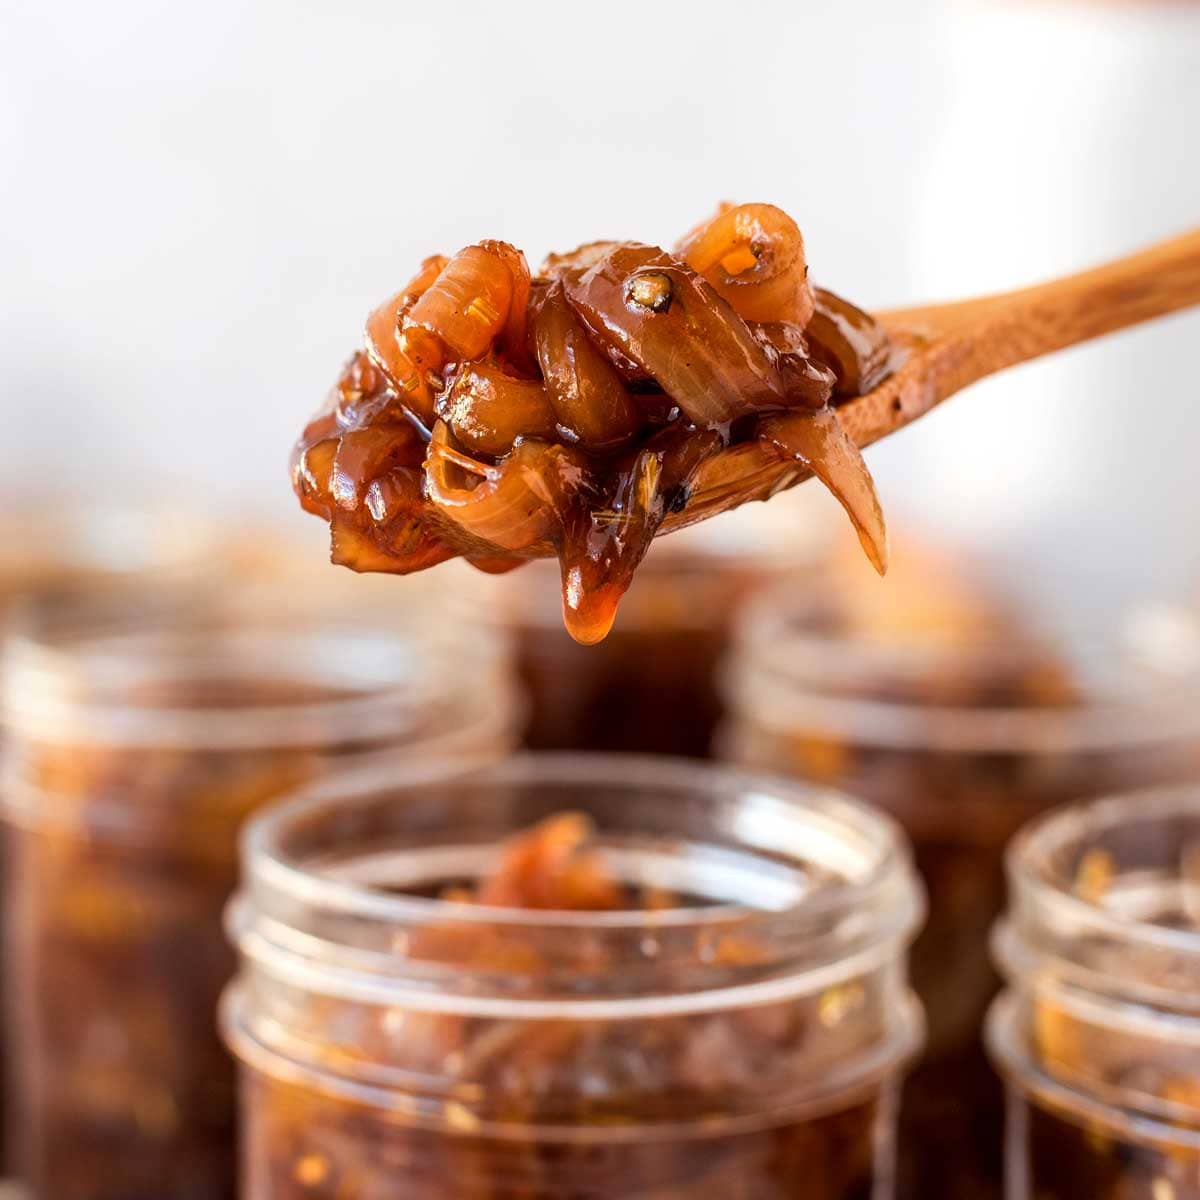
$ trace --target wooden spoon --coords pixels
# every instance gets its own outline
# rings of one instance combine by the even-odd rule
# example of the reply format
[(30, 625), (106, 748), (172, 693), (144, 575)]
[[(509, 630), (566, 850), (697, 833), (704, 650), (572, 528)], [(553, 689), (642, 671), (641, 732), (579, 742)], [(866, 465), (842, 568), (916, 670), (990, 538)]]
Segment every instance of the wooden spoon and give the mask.
[[(968, 385), (1006, 368), (1200, 303), (1200, 228), (1094, 269), (1017, 291), (951, 303), (874, 314), (883, 322), (896, 345), (898, 368), (869, 394), (846, 401), (837, 408), (839, 422), (861, 448), (907, 425)], [(662, 532), (685, 527), (751, 500), (762, 500), (809, 477), (809, 472), (758, 441), (735, 446), (706, 463), (699, 471), (691, 498), (683, 512), (667, 517)]]

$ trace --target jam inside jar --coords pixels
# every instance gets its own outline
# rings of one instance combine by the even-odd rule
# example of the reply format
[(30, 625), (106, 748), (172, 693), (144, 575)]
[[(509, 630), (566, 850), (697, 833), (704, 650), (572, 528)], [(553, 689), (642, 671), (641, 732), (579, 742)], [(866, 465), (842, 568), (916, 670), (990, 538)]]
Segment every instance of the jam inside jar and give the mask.
[(383, 754), (422, 759), (460, 753), (501, 755), (512, 745), (514, 712), (504, 657), (488, 638), (479, 640), (469, 676), (459, 666), (470, 650), (443, 646), (424, 629), (382, 631), (309, 619), (290, 621), (277, 610), (252, 611), (228, 588), (219, 593), (146, 583), (137, 594), (64, 598), (35, 607), (9, 649), (3, 698), (7, 734), (3, 799), (11, 861), (5, 909), (11, 932), (4, 965), (14, 1072), (10, 1138), (15, 1169), (42, 1200), (222, 1200), (235, 1194), (234, 1070), (215, 1028), (216, 999), (235, 967), (220, 920), (236, 880), (236, 833), (245, 817), (282, 793), (348, 761)]
[(1189, 787), (1130, 794), (1067, 808), (1035, 822), (1016, 839), (1009, 853), (1010, 904), (993, 942), (1008, 985), (988, 1017), (989, 1050), (1008, 1084), (1007, 1194), (1013, 1200), (1198, 1200), (1200, 1196), (1200, 789)]
[(779, 589), (757, 601), (741, 627), (728, 674), (730, 715), (719, 737), (723, 755), (750, 768), (768, 769), (846, 790), (891, 812), (908, 832), (930, 896), (930, 916), (911, 953), (913, 983), (928, 1015), (927, 1051), (909, 1079), (901, 1119), (901, 1192), (918, 1198), (1001, 1195), (1004, 1092), (986, 1058), (980, 1030), (999, 981), (988, 955), (988, 933), (1004, 904), (1003, 851), (1023, 823), (1056, 805), (1117, 790), (1181, 781), (1200, 774), (1200, 693), (1194, 620), (1167, 610), (1099, 633), (1044, 626), (1020, 606), (1009, 606), (975, 574), (959, 579), (937, 563), (906, 579), (905, 557), (897, 556), (897, 580), (878, 590), (878, 605), (860, 590), (844, 595)]
[[(52, 502), (35, 507), (15, 504), (11, 496), (0, 508), (0, 630), (4, 630), (30, 595), (91, 595), (136, 586), (139, 581), (193, 578), (209, 568), (218, 551), (228, 558), (236, 552), (227, 536), (218, 542), (216, 527), (181, 513), (94, 504), (61, 509)], [(6, 1088), (0, 1085), (0, 1132), (8, 1126), (10, 1118), (19, 1125), (20, 1115), (6, 1111)], [(5, 1030), (0, 1025), (0, 1081), (10, 1076)], [(7, 1148), (0, 1133), (0, 1178), (8, 1174)], [(6, 1006), (10, 978), (0, 974), (0, 1009)], [(0, 890), (5, 876), (7, 847), (0, 836)], [(0, 961), (4, 961), (6, 929), (0, 922)], [(3, 755), (3, 736), (0, 732), (0, 761)]]
[[(338, 1197), (648, 1200), (652, 1197), (802, 1196), (825, 1200), (891, 1196), (895, 1098), (902, 1070), (919, 1046), (921, 1020), (906, 984), (906, 952), (923, 904), (901, 835), (886, 818), (836, 795), (686, 762), (629, 757), (533, 755), (451, 776), (380, 770), (329, 779), (253, 822), (243, 841), (245, 886), (229, 912), (242, 970), (223, 1001), (223, 1029), (242, 1064), (244, 1195), (250, 1200), (333, 1200)], [(585, 857), (572, 859), (554, 831), (581, 824), (589, 831)], [(560, 881), (552, 896), (530, 888), (551, 876)]]

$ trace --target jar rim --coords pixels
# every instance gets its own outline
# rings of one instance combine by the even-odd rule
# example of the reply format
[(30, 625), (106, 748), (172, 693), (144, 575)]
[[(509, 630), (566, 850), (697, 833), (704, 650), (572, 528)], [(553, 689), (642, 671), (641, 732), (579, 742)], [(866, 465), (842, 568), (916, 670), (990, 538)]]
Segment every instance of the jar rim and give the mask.
[(1057, 869), (1054, 859), (1074, 842), (1081, 842), (1084, 836), (1110, 833), (1135, 820), (1141, 822), (1200, 816), (1200, 785), (1188, 784), (1148, 789), (1079, 802), (1057, 808), (1031, 820), (1013, 839), (1004, 856), (1012, 899), (1010, 907), (1020, 907), (1026, 927), (1044, 914), (1052, 914), (1055, 920), (1072, 920), (1091, 934), (1101, 934), (1131, 946), (1170, 952), (1193, 960), (1200, 970), (1200, 926), (1189, 929), (1138, 919), (1123, 911), (1110, 910), (1078, 892), (1076, 881)]
[[(350, 624), (344, 617), (214, 614), (209, 606), (214, 595), (185, 588), (182, 602), (168, 591), (164, 609), (148, 608), (146, 627), (115, 616), (116, 624), (79, 625), (49, 635), (16, 627), (7, 639), (0, 697), (0, 725), (17, 736), (48, 744), (227, 751), (371, 743), (411, 729), (414, 737), (434, 736), (442, 727), (512, 722), (521, 707), (507, 678), (508, 658), (505, 640), (485, 630), (457, 639), (420, 627)], [(248, 696), (263, 682), (296, 689), (295, 698), (273, 695), (264, 703), (215, 702), (179, 704), (169, 693), (161, 702), (131, 694), (136, 684), (200, 685), (213, 682), (245, 688)], [(115, 614), (128, 599), (117, 594), (88, 598)], [(506, 699), (504, 706), (479, 681), (493, 681)]]
[[(533, 909), (460, 903), (445, 899), (391, 894), (309, 872), (279, 848), (286, 827), (334, 798), (368, 798), (380, 780), (394, 778), (394, 767), (386, 763), (322, 779), (249, 821), (241, 834), (241, 853), (250, 873), (270, 875), (275, 883), (308, 899), (319, 897), (338, 907), (353, 907), (398, 920), (453, 912), (456, 920), (485, 926), (502, 918), (506, 924), (551, 928), (644, 929), (648, 922), (664, 926), (729, 919), (747, 912), (742, 905), (710, 905), (653, 910), (579, 911)], [(905, 843), (899, 825), (883, 812), (829, 789), (811, 787), (787, 779), (684, 759), (649, 755), (560, 752), (527, 752), (513, 755), (500, 764), (487, 758), (455, 764), (455, 776), (480, 769), (489, 777), (484, 783), (521, 784), (549, 771), (558, 780), (583, 786), (600, 780), (649, 785), (681, 781), (706, 791), (713, 785), (767, 787), (838, 820), (862, 834), (876, 834), (881, 849), (886, 848), (866, 880), (840, 882), (817, 897), (807, 896), (801, 901), (807, 911), (852, 905), (877, 890), (898, 866), (892, 855), (905, 859)], [(428, 783), (446, 777), (446, 765), (435, 763), (405, 770), (406, 784)]]
[(1200, 1130), (1169, 1120), (1164, 1113), (1145, 1111), (1138, 1107), (1121, 1104), (1117, 1096), (1092, 1095), (1081, 1086), (1074, 1086), (1041, 1067), (1029, 1052), (1021, 1035), (1021, 1003), (1017, 993), (1006, 989), (993, 1000), (984, 1021), (984, 1042), (989, 1057), (997, 1070), (1012, 1087), (1018, 1087), (1028, 1098), (1050, 1104), (1054, 1109), (1071, 1114), (1076, 1121), (1116, 1132), (1143, 1145), (1194, 1152), (1200, 1150)]
[[(860, 673), (890, 670), (917, 681), (939, 663), (981, 670), (1014, 660), (1017, 647), (1002, 634), (954, 644), (919, 638), (876, 639), (852, 631), (824, 630), (806, 625), (824, 611), (820, 596), (797, 596), (791, 587), (770, 587), (755, 599), (735, 628), (735, 654), (723, 672), (722, 687), (735, 706), (769, 728), (785, 732), (798, 723), (861, 743), (905, 749), (915, 746), (946, 752), (991, 753), (1065, 752), (1154, 745), (1200, 734), (1200, 618), (1180, 605), (1156, 604), (1132, 609), (1119, 630), (1079, 634), (1089, 658), (1103, 659), (1108, 669), (1124, 665), (1132, 676), (1132, 654), (1154, 668), (1153, 687), (1101, 693), (1084, 687), (1078, 703), (1055, 705), (951, 704), (873, 695), (845, 688)], [(1040, 644), (1037, 640), (1021, 643), (1026, 653)]]
[(137, 573), (200, 564), (203, 556), (217, 550), (219, 532), (215, 521), (185, 509), (95, 505), (83, 500), (70, 507), (20, 508), (0, 514), (0, 577), (11, 573), (36, 579), (66, 571), (126, 578)]
[[(573, 962), (572, 989), (585, 977), (598, 943), (632, 951), (649, 984), (632, 999), (650, 1011), (748, 1002), (742, 979), (723, 978), (700, 998), (658, 995), (672, 965), (689, 964), (698, 938), (729, 933), (761, 937), (770, 951), (746, 986), (759, 998), (794, 987), (800, 974), (812, 987), (902, 951), (921, 920), (924, 899), (902, 833), (890, 817), (837, 793), (774, 777), (685, 760), (631, 755), (523, 754), (502, 761), (372, 767), (325, 778), (251, 820), (242, 832), (243, 890), (229, 908), (229, 932), (244, 954), (275, 972), (291, 972), (294, 982), (381, 1001), (400, 988), (408, 1005), (442, 1007), (457, 985), (443, 973), (424, 999), (412, 959), (390, 948), (414, 930), (450, 926), (534, 938), (560, 961)], [(745, 800), (744, 814), (722, 828), (752, 855), (758, 841), (783, 829), (805, 834), (805, 846), (772, 846), (781, 859), (770, 908), (743, 902), (700, 903), (694, 898), (673, 908), (594, 912), (547, 910), (468, 904), (429, 895), (400, 894), (329, 871), (332, 849), (293, 852), (288, 839), (308, 837), (315, 821), (328, 816), (335, 830), (347, 829), (364, 814), (400, 812), (416, 800), (449, 824), (451, 800), (422, 799), (422, 788), (471, 788), (471, 803), (494, 807), (516, 788), (563, 787), (586, 812), (588, 788), (606, 803), (613, 796), (642, 798), (632, 812), (645, 814), (653, 804), (708, 805), (725, 821), (725, 805)], [(603, 984), (547, 999), (484, 996), (467, 984), (455, 1002), (480, 1013), (519, 1002), (524, 1012), (549, 1016), (567, 1009), (598, 1017), (629, 1008), (629, 993), (605, 993)], [(823, 855), (844, 865), (844, 879), (792, 887), (783, 864), (788, 853), (808, 868)], [(302, 914), (316, 914), (335, 923), (337, 942), (317, 941)], [(744, 877), (722, 862), (724, 886), (744, 886)], [(672, 842), (687, 853), (686, 830), (680, 824)], [(771, 871), (765, 853), (749, 869)]]

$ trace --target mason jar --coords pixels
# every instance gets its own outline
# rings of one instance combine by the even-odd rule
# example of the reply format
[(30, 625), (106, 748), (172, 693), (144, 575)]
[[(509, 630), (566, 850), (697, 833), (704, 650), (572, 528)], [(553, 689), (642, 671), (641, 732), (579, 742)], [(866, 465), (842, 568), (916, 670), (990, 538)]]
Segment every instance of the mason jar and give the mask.
[(4, 966), (13, 1072), (10, 1136), (15, 1168), (41, 1200), (213, 1200), (234, 1194), (233, 1070), (213, 1024), (216, 999), (234, 966), (221, 929), (221, 913), (236, 877), (236, 834), (243, 818), (283, 792), (347, 762), (385, 753), (420, 762), (461, 754), (501, 754), (513, 741), (516, 707), (504, 657), (491, 639), (446, 642), (423, 621), (405, 633), (346, 624), (290, 622), (283, 595), (272, 612), (242, 611), (231, 593), (147, 587), (139, 595), (81, 598), (39, 607), (8, 647), (2, 704), (9, 740), (4, 766), (3, 802), (11, 859), (6, 904), (10, 935)]
[(995, 934), (995, 950), (1008, 985), (988, 1017), (988, 1047), (1008, 1086), (1007, 1195), (1010, 1200), (1192, 1200), (1200, 1199), (1200, 788), (1190, 787), (1131, 794), (1066, 808), (1035, 822), (1016, 839), (1008, 853), (1009, 907)]
[(82, 505), (76, 508), (26, 510), (8, 507), (0, 511), (0, 618), (11, 604), (32, 593), (97, 591), (149, 576), (161, 578), (195, 575), (203, 564), (210, 564), (219, 544), (215, 526), (183, 513)]
[(1165, 609), (1097, 637), (1039, 627), (963, 604), (953, 616), (935, 597), (932, 611), (891, 612), (892, 621), (851, 622), (827, 600), (794, 587), (765, 596), (745, 621), (726, 677), (731, 714), (720, 738), (723, 755), (737, 763), (843, 789), (889, 810), (909, 833), (930, 897), (930, 916), (912, 954), (913, 981), (928, 1015), (929, 1044), (906, 1089), (902, 1125), (901, 1191), (912, 1197), (998, 1196), (1002, 1184), (1003, 1094), (983, 1051), (981, 1031), (986, 1009), (999, 984), (988, 955), (988, 931), (1004, 904), (1003, 850), (1013, 833), (1032, 816), (1064, 802), (1120, 789), (1200, 777), (1200, 634), (1192, 617)]
[[(243, 837), (243, 887), (228, 917), (242, 965), (221, 1009), (225, 1035), (241, 1063), (243, 1200), (306, 1200), (403, 1195), (409, 1200), (465, 1200), (469, 1197), (617, 1200), (794, 1196), (830, 1200), (891, 1196), (895, 1106), (900, 1076), (921, 1042), (921, 1020), (906, 981), (906, 951), (921, 918), (922, 898), (903, 837), (887, 818), (837, 794), (686, 761), (625, 756), (532, 755), (449, 774), (387, 767), (328, 779), (255, 819)], [(590, 870), (599, 858), (615, 900), (591, 907), (529, 906), (479, 886), (506, 870), (551, 874), (565, 865), (562, 845), (509, 841), (566, 810), (590, 829)]]
[[(218, 542), (216, 527), (197, 517), (160, 508), (156, 511), (91, 503), (68, 506), (52, 501), (35, 509), (16, 502), (0, 507), (0, 632), (7, 626), (12, 611), (31, 595), (84, 595), (130, 587), (147, 578), (163, 580), (193, 577), (210, 566), (219, 549), (228, 553), (228, 538)], [(6, 1109), (8, 1077), (6, 1039), (0, 1025), (0, 1132), (8, 1125)], [(8, 1172), (5, 1139), (0, 1135), (0, 1177)], [(5, 872), (4, 845), (0, 838), (0, 892)], [(5, 980), (0, 977), (0, 1008), (7, 990)], [(0, 923), (0, 962), (3, 958), (4, 925)], [(0, 728), (0, 759), (3, 754), (3, 732)]]
[(508, 574), (490, 579), (473, 574), (459, 592), (468, 619), (491, 625), (512, 638), (521, 682), (531, 704), (524, 744), (534, 750), (617, 751), (707, 757), (723, 707), (718, 685), (718, 666), (727, 649), (734, 619), (752, 595), (795, 571), (818, 572), (829, 554), (829, 526), (799, 492), (777, 498), (771, 505), (736, 511), (655, 542), (639, 568), (608, 637), (598, 645), (578, 646), (563, 629), (559, 566), (552, 560), (538, 560)]

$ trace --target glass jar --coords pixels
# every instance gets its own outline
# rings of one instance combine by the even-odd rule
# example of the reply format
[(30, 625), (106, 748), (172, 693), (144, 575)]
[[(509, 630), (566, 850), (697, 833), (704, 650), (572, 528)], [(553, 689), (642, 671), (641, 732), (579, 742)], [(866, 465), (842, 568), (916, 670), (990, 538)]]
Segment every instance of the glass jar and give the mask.
[[(91, 594), (131, 586), (138, 580), (184, 578), (210, 566), (214, 555), (226, 542), (218, 542), (215, 528), (195, 517), (176, 512), (100, 506), (90, 502), (84, 506), (30, 509), (17, 502), (0, 507), (0, 632), (7, 625), (12, 609), (33, 593), (44, 595)], [(7, 1056), (4, 1030), (0, 1024), (0, 1132), (6, 1127)], [(0, 1175), (7, 1173), (5, 1139), (0, 1135)], [(0, 841), (0, 892), (5, 872), (3, 838)], [(4, 926), (0, 923), (0, 961), (4, 960)], [(0, 1008), (7, 990), (0, 978)], [(3, 752), (3, 733), (0, 729), (0, 756)]]
[(42, 511), (0, 510), (0, 617), (13, 602), (35, 592), (95, 591), (149, 575), (161, 577), (185, 575), (210, 562), (218, 546), (215, 528), (198, 519), (181, 514), (117, 508), (105, 509), (87, 505), (75, 510)]
[(901, 1123), (901, 1192), (919, 1198), (999, 1195), (1002, 1176), (1003, 1093), (984, 1055), (980, 1030), (989, 1003), (999, 984), (986, 949), (989, 929), (1004, 903), (1003, 848), (1025, 820), (1060, 803), (1115, 790), (1200, 776), (1200, 639), (1191, 619), (1165, 610), (1101, 642), (1037, 630), (961, 591), (952, 601), (940, 578), (931, 592), (879, 614), (839, 612), (836, 601), (791, 588), (764, 597), (743, 625), (726, 683), (732, 715), (720, 736), (722, 752), (730, 760), (837, 787), (883, 807), (898, 818), (914, 842), (916, 861), (931, 895), (930, 917), (912, 955), (913, 982), (929, 1017), (927, 1052), (908, 1083)]
[[(229, 917), (243, 966), (223, 1005), (223, 1027), (242, 1065), (243, 1198), (253, 1200), (324, 1200), (359, 1197), (642, 1200), (793, 1196), (824, 1200), (890, 1196), (896, 1088), (920, 1038), (920, 1019), (906, 983), (906, 949), (921, 916), (921, 895), (902, 836), (884, 816), (830, 793), (679, 760), (615, 756), (532, 755), (448, 778), (386, 769), (326, 781), (253, 822), (243, 840), (243, 890)], [(568, 808), (592, 822), (595, 844), (622, 889), (658, 897), (619, 911), (561, 911), (464, 903), (456, 896), (495, 869), (507, 838)]]
[(213, 1200), (234, 1194), (232, 1065), (216, 1033), (212, 1011), (234, 965), (221, 930), (221, 911), (236, 878), (236, 832), (243, 818), (284, 791), (345, 762), (384, 753), (422, 761), (465, 753), (504, 753), (513, 739), (514, 708), (503, 657), (491, 639), (449, 645), (414, 627), (409, 633), (289, 622), (285, 613), (243, 612), (232, 595), (145, 589), (140, 597), (95, 597), (42, 606), (9, 646), (2, 702), (10, 740), (4, 764), (3, 803), (11, 855), (6, 904), (11, 934), (5, 964), (13, 1074), (10, 1137), (15, 1167), (41, 1200)]
[(717, 684), (718, 665), (726, 650), (733, 619), (751, 595), (794, 570), (816, 570), (828, 554), (828, 527), (798, 493), (777, 498), (771, 505), (733, 512), (653, 543), (621, 605), (615, 625), (605, 641), (593, 646), (578, 646), (563, 629), (558, 563), (540, 560), (493, 580), (474, 575), (461, 591), (473, 619), (494, 625), (512, 637), (521, 681), (530, 701), (530, 718), (524, 741), (531, 749), (641, 752), (706, 757), (723, 708)]
[(1008, 855), (1010, 898), (1008, 913), (997, 929), (994, 947), (1008, 986), (994, 1005), (988, 1021), (988, 1046), (1008, 1085), (1007, 1195), (1012, 1200), (1197, 1200), (1200, 1196), (1200, 790), (1191, 787), (1128, 795), (1064, 809), (1034, 823), (1015, 840)]

